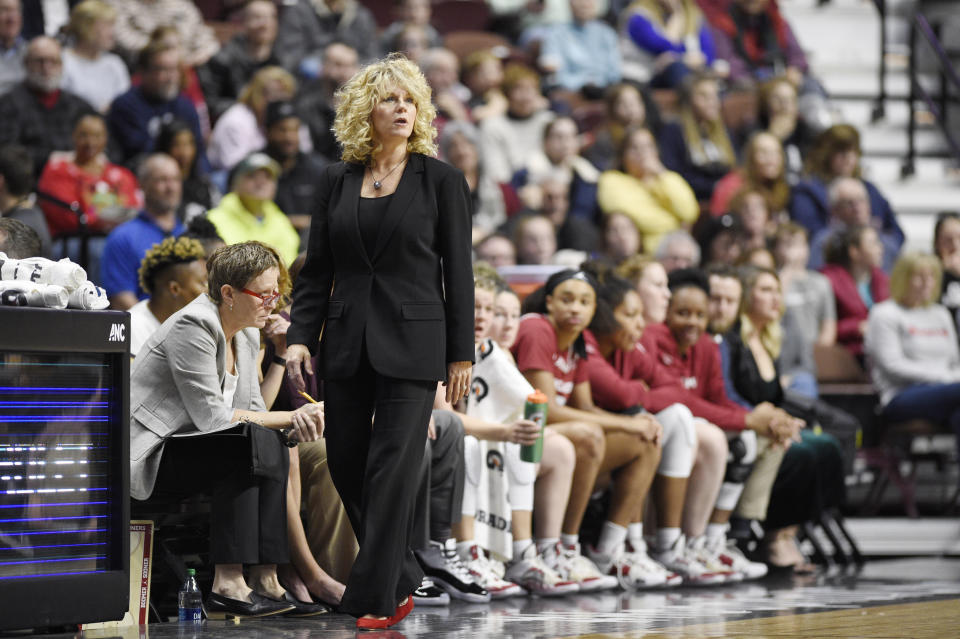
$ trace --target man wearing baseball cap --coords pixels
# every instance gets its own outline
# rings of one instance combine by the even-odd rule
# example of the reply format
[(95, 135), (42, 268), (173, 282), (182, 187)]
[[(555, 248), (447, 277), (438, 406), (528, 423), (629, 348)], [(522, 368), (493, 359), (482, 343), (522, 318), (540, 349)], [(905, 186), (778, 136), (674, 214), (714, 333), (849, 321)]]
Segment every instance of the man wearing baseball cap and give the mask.
[(254, 152), (242, 160), (233, 170), (230, 179), (230, 192), (221, 199), (217, 207), (209, 211), (207, 216), (227, 244), (259, 239), (276, 249), (288, 266), (295, 259), (299, 248), (299, 236), (286, 215), (274, 202), (277, 190), (277, 183), (281, 170), (280, 165), (265, 153)]

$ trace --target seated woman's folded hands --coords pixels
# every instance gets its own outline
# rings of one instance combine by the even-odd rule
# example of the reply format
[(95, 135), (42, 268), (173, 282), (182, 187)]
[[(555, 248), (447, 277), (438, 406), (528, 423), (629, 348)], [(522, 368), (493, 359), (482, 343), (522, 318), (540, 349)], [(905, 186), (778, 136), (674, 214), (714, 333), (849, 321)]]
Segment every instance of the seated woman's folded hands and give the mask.
[(322, 403), (308, 403), (293, 411), (291, 417), (291, 423), (292, 429), (288, 436), (291, 440), (301, 442), (311, 442), (316, 441), (322, 437), (324, 428), (324, 415)]

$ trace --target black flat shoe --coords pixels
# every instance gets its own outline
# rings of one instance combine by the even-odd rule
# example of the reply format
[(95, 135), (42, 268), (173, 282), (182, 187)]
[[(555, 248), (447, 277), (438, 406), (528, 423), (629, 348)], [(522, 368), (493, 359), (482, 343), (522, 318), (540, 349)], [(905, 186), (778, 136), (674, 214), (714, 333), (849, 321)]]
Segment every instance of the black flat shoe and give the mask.
[(290, 617), (312, 617), (330, 613), (332, 611), (331, 607), (322, 602), (311, 601), (307, 602), (300, 601), (288, 591), (285, 591), (282, 601), (269, 598), (272, 601), (279, 601), (287, 604), (294, 605), (293, 609), (283, 614), (283, 616)]
[(296, 607), (289, 602), (270, 599), (256, 592), (250, 592), (250, 602), (233, 599), (211, 592), (204, 603), (204, 611), (208, 619), (220, 619), (240, 617), (265, 617), (284, 613), (292, 610)]
[[(339, 604), (331, 603), (318, 597), (312, 593), (309, 593), (311, 597), (311, 601), (306, 603), (325, 606), (330, 613), (339, 613)], [(290, 602), (294, 602), (305, 603), (303, 602), (299, 602), (291, 593), (291, 589), (282, 580), (278, 580), (280, 585), (291, 598)]]

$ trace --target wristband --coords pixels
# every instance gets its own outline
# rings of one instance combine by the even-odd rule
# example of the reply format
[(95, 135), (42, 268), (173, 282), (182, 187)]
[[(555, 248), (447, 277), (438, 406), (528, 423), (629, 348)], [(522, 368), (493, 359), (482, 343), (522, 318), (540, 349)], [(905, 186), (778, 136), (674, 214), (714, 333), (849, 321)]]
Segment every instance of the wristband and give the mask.
[(273, 357), (272, 362), (273, 364), (277, 364), (282, 366), (285, 367), (286, 363), (286, 359), (280, 356), (275, 354)]

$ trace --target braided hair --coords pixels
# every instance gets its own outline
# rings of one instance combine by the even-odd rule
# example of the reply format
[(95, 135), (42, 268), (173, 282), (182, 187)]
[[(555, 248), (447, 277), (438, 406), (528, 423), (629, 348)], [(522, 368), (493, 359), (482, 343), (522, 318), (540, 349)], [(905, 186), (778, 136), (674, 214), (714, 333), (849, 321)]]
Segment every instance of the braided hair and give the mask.
[(205, 260), (203, 245), (197, 240), (184, 237), (168, 237), (148, 250), (141, 263), (138, 273), (140, 287), (151, 296), (154, 292), (154, 287), (160, 274), (169, 268), (179, 264), (187, 264), (199, 260)]

